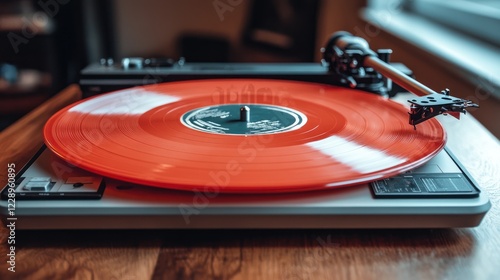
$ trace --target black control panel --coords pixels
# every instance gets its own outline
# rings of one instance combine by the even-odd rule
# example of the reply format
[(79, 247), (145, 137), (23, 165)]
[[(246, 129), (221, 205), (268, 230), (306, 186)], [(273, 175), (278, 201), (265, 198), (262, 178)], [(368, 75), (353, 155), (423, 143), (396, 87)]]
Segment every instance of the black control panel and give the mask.
[(463, 198), (478, 197), (479, 192), (463, 174), (445, 173), (447, 174), (405, 174), (377, 181), (371, 183), (373, 193), (376, 198)]

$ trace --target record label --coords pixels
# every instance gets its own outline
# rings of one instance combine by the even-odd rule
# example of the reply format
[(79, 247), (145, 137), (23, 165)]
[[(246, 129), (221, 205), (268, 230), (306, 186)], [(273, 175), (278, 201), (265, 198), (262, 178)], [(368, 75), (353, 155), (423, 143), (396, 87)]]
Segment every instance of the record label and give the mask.
[(271, 105), (249, 104), (228, 104), (224, 105), (206, 107), (187, 112), (181, 118), (182, 123), (190, 128), (205, 132), (232, 135), (249, 135), (275, 133), (291, 131), (302, 127), (307, 121), (307, 117), (303, 114), (295, 110), (288, 108)]

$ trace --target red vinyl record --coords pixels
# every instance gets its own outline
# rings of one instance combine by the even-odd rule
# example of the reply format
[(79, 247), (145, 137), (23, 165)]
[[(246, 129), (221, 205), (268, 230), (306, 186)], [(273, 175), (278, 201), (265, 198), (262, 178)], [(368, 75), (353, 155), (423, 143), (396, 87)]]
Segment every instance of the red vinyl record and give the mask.
[(182, 190), (239, 193), (268, 193), (304, 191), (354, 185), (389, 177), (420, 166), (439, 152), (445, 145), (445, 132), (437, 120), (433, 119), (418, 125), (416, 131), (408, 122), (408, 107), (376, 95), (355, 90), (320, 84), (288, 81), (243, 79), (218, 79), (176, 82), (131, 88), (89, 98), (68, 106), (51, 117), (44, 128), (45, 143), (53, 152), (71, 164), (101, 175), (133, 183)]

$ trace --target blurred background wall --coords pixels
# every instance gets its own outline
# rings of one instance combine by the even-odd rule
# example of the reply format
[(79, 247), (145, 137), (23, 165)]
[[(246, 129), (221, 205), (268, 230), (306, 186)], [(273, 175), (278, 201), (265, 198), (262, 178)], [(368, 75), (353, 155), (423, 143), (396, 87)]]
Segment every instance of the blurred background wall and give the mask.
[[(404, 62), (414, 72), (417, 79), (435, 90), (451, 88), (454, 95), (465, 98), (477, 92), (479, 85), (465, 79), (450, 69), (454, 64), (436, 63), (436, 57), (416, 46), (367, 22), (360, 14), (367, 4), (367, 0), (272, 0), (187, 0), (179, 1), (145, 0), (141, 1), (127, 0), (37, 0), (0, 0), (0, 64), (14, 66), (17, 70), (17, 81), (0, 78), (0, 128), (6, 126), (67, 85), (78, 81), (78, 73), (84, 66), (97, 61), (102, 57), (112, 57), (117, 60), (126, 56), (161, 57), (177, 58), (184, 55), (190, 61), (280, 62), (319, 61), (321, 56), (319, 50), (333, 31), (343, 30), (367, 38), (372, 48), (391, 48), (394, 52), (391, 60)], [(479, 100), (481, 108), (472, 112), (495, 136), (500, 137), (500, 101), (493, 94)], [(39, 83), (29, 88), (20, 84), (22, 74), (24, 83), (35, 80)]]

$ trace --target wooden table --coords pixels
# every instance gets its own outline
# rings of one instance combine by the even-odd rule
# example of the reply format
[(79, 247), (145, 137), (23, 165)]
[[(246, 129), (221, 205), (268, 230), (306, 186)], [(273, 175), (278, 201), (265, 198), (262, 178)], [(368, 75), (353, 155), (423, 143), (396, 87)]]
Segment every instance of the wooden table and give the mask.
[[(450, 147), (489, 195), (492, 203), (492, 208), (479, 227), (470, 229), (416, 230), (210, 230), (85, 231), (56, 231), (16, 232), (16, 273), (9, 272), (6, 261), (8, 252), (7, 238), (8, 232), (3, 226), (0, 230), (0, 279), (241, 279), (499, 279), (500, 268), (500, 142), (471, 117), (467, 116), (458, 121), (450, 117), (440, 118), (448, 131)], [(50, 100), (0, 134), (0, 185), (6, 185), (6, 164), (14, 162), (19, 168), (32, 156), (42, 142), (41, 129), (47, 118), (61, 107), (79, 99), (81, 95), (77, 87), (72, 86)]]

